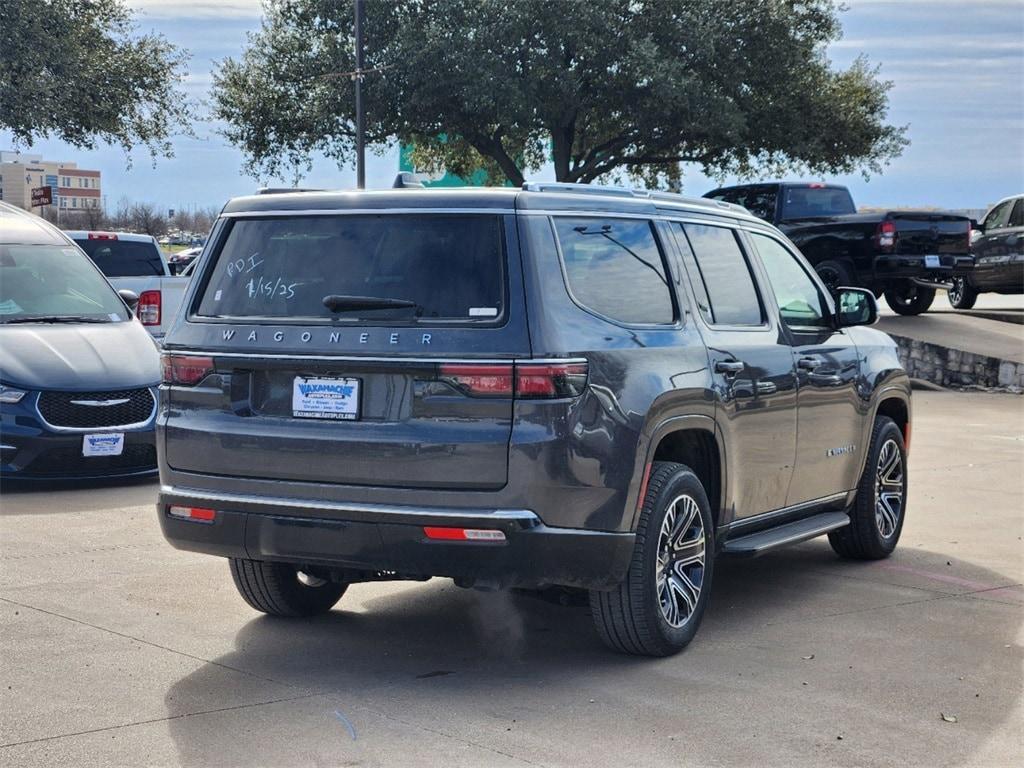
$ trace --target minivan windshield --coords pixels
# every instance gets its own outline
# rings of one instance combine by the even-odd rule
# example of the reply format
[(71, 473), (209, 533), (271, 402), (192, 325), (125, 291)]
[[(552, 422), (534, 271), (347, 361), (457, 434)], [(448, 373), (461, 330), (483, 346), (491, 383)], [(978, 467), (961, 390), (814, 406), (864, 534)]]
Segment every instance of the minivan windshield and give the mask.
[(0, 323), (112, 322), (130, 319), (126, 307), (111, 287), (77, 248), (68, 246), (33, 244), (0, 244)]
[(341, 214), (235, 219), (215, 258), (198, 307), (198, 315), (215, 317), (278, 318), (314, 318), (397, 324), (426, 322), (493, 323), (504, 315), (504, 259), (501, 218), (491, 214)]

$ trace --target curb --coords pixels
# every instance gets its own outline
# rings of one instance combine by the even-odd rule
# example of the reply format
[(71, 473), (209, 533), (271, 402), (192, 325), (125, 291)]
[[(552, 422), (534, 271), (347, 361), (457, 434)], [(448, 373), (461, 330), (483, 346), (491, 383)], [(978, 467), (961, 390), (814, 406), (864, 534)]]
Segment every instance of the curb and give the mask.
[(1024, 391), (1024, 363), (979, 354), (889, 333), (897, 344), (899, 358), (911, 379), (943, 388), (982, 388), (1017, 393)]

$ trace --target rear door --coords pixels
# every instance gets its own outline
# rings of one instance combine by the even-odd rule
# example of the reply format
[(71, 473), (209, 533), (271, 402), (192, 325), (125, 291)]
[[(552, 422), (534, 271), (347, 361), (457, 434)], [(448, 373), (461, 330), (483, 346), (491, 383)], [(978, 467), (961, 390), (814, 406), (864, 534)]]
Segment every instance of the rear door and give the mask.
[(736, 229), (711, 224), (677, 223), (673, 226), (693, 288), (718, 400), (716, 414), (729, 457), (728, 490), (736, 519), (784, 508), (795, 460), (797, 422), (795, 369), (791, 348), (780, 327), (769, 317)]
[(990, 211), (983, 222), (983, 232), (973, 245), (972, 251), (976, 258), (995, 257), (1010, 255), (1011, 251), (1007, 243), (1010, 233), (1010, 221), (1016, 200), (1010, 199), (999, 204)]
[(216, 249), (199, 276), (187, 321), (174, 330), (171, 347), (192, 349), (181, 359), (208, 357), (211, 369), (196, 386), (171, 387), (166, 443), (167, 461), (175, 469), (247, 477), (402, 488), (495, 489), (506, 484), (512, 413), (512, 359), (530, 355), (514, 227), (499, 214), (357, 214), (238, 217), (229, 221)]
[(781, 240), (765, 233), (749, 232), (746, 236), (760, 257), (776, 307), (790, 343), (798, 380), (797, 411), (798, 417), (796, 466), (787, 499), (788, 506), (825, 498), (847, 491), (854, 486), (865, 446), (859, 444), (863, 421), (857, 389), (860, 367), (858, 350), (846, 331), (834, 327), (831, 308), (822, 289), (801, 257)]

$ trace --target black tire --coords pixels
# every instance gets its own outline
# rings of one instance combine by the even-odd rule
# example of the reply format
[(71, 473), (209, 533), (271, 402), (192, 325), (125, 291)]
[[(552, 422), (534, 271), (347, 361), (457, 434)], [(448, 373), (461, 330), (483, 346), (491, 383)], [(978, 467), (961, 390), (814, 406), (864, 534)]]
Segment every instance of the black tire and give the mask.
[(308, 617), (329, 611), (343, 595), (348, 585), (306, 576), (306, 581), (301, 580), (299, 571), (292, 566), (280, 563), (231, 558), (230, 563), (231, 574), (237, 589), (246, 602), (256, 610), (275, 616), (288, 617)]
[(839, 287), (847, 287), (855, 285), (853, 272), (848, 265), (842, 262), (833, 260), (826, 260), (814, 265), (815, 270), (826, 287), (833, 296), (837, 295)]
[(950, 288), (947, 292), (947, 298), (952, 308), (965, 310), (973, 308), (975, 304), (979, 294), (976, 288), (969, 283), (966, 278), (959, 277), (952, 279), (952, 283)]
[(932, 288), (928, 288), (916, 285), (908, 280), (903, 282), (897, 287), (892, 287), (885, 290), (884, 296), (889, 307), (898, 314), (909, 316), (921, 314), (929, 308), (934, 300), (936, 291)]
[[(875, 421), (867, 462), (857, 488), (856, 500), (849, 511), (851, 520), (849, 525), (828, 533), (829, 542), (836, 553), (846, 559), (873, 560), (888, 557), (897, 546), (905, 518), (908, 483), (904, 436), (896, 423), (888, 417), (878, 416)], [(892, 473), (887, 457), (892, 455), (893, 448), (898, 459), (899, 479)], [(887, 481), (882, 483), (882, 475), (889, 472)], [(898, 505), (892, 495), (899, 491)]]
[[(613, 650), (633, 655), (668, 656), (681, 650), (692, 640), (700, 625), (710, 594), (714, 560), (714, 532), (709, 502), (700, 480), (687, 466), (669, 462), (657, 462), (653, 465), (637, 529), (633, 557), (625, 580), (611, 591), (590, 591), (590, 605), (597, 632), (605, 644)], [(663, 542), (686, 542), (672, 553), (686, 556), (675, 561), (680, 571), (672, 570), (672, 581), (660, 578), (670, 570), (658, 552)], [(665, 528), (667, 520), (677, 522), (667, 536)], [(687, 615), (678, 610), (681, 600), (686, 603)], [(673, 615), (678, 623), (670, 623), (666, 610)], [(662, 607), (663, 595), (669, 601), (667, 609)], [(698, 588), (695, 600), (692, 588), (695, 584)], [(700, 551), (699, 567), (695, 559)], [(699, 534), (695, 523), (700, 520)]]

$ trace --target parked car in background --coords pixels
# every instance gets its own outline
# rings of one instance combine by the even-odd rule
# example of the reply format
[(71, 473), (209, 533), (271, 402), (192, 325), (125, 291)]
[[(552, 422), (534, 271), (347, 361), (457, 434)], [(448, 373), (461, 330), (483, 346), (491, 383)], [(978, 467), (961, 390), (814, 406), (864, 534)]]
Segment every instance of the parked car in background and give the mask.
[(67, 231), (67, 235), (73, 239), (97, 265), (115, 288), (132, 290), (140, 297), (136, 315), (153, 336), (159, 339), (163, 337), (180, 304), (188, 281), (173, 274), (156, 240), (152, 236), (122, 232), (87, 231)]
[(947, 295), (951, 305), (958, 309), (969, 309), (973, 307), (979, 295), (983, 293), (1014, 294), (1024, 294), (1024, 194), (1003, 199), (991, 208), (972, 235), (971, 250), (975, 261), (974, 268), (969, 275), (954, 278)]
[(840, 557), (878, 560), (893, 551), (901, 534), (907, 488), (906, 446), (910, 433), (910, 384), (892, 339), (869, 326), (878, 316), (875, 298), (863, 288), (843, 288), (836, 301), (785, 236), (737, 206), (667, 194), (565, 184), (526, 184), (523, 189), (267, 194), (230, 201), (224, 209), (164, 348), (158, 436), (161, 482), (158, 516), (164, 535), (175, 547), (227, 557), (238, 592), (254, 609), (282, 617), (328, 612), (352, 583), (448, 576), (461, 587), (564, 586), (589, 589), (592, 616), (603, 642), (621, 652), (661, 656), (676, 652), (694, 637), (707, 604), (717, 556), (749, 557), (825, 534)]
[(183, 271), (202, 251), (202, 246), (191, 247), (170, 255), (167, 259), (169, 266), (176, 275), (181, 275)]
[(65, 235), (39, 217), (0, 202), (0, 450), (0, 476), (6, 479), (60, 479), (153, 474), (156, 468), (154, 433), (159, 365), (158, 346), (128, 308), (138, 298), (125, 289), (119, 295), (85, 254)]
[(953, 278), (969, 275), (973, 265), (969, 247), (971, 221), (968, 217), (942, 212), (897, 210), (859, 214), (848, 189), (842, 185), (796, 182), (776, 182), (725, 187), (710, 191), (703, 197), (739, 204), (784, 232), (810, 262), (830, 290), (846, 285), (864, 287), (885, 298), (890, 307), (899, 314), (914, 315), (926, 311), (932, 303), (937, 289), (947, 290)]

